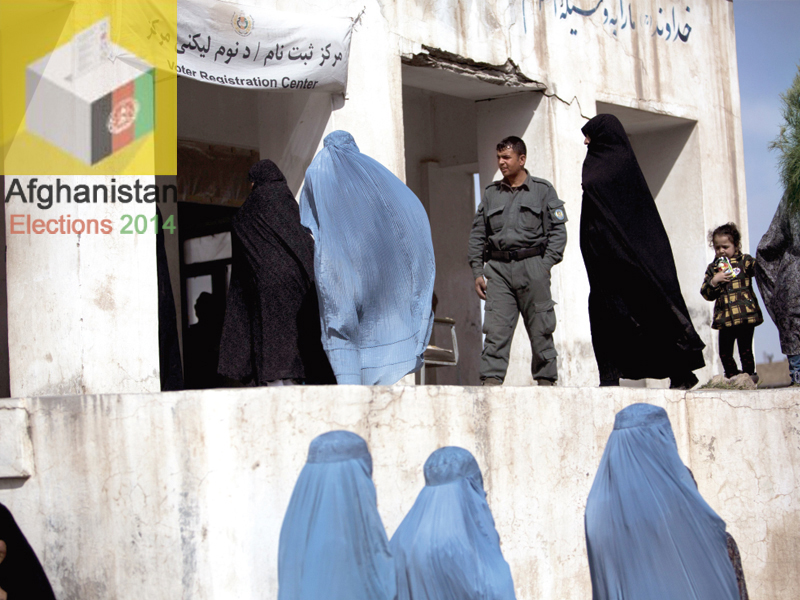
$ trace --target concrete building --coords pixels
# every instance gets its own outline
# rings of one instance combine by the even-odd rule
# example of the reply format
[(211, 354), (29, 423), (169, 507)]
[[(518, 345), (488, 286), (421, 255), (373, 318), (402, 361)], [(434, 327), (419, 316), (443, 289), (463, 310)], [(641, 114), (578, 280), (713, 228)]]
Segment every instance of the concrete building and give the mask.
[[(587, 310), (588, 284), (578, 244), (584, 143), (580, 129), (589, 117), (605, 112), (617, 114), (628, 132), (670, 237), (683, 292), (696, 328), (707, 345), (701, 381), (720, 372), (709, 304), (698, 295), (701, 278), (712, 253), (704, 240), (708, 229), (732, 219), (748, 230), (732, 2), (725, 0), (641, 0), (617, 3), (589, 0), (534, 0), (521, 2), (248, 0), (246, 6), (359, 19), (352, 35), (346, 97), (307, 91), (245, 90), (178, 77), (178, 203), (160, 204), (163, 213), (177, 217), (177, 231), (166, 239), (181, 332), (194, 322), (193, 305), (201, 291), (224, 292), (231, 248), (226, 233), (233, 210), (246, 198), (246, 168), (259, 157), (274, 159), (298, 194), (306, 169), (328, 132), (342, 128), (352, 133), (362, 151), (386, 165), (414, 190), (429, 212), (437, 261), (437, 315), (455, 318), (461, 359), (459, 366), (428, 371), (429, 387), (203, 391), (160, 394), (154, 245), (153, 233), (96, 237), (11, 235), (9, 214), (32, 215), (37, 207), (13, 201), (5, 206), (7, 261), (8, 395), (0, 404), (0, 498), (20, 520), (61, 598), (276, 598), (277, 535), (288, 497), (312, 437), (330, 429), (349, 428), (367, 437), (373, 451), (379, 507), (391, 535), (422, 484), (421, 463), (436, 447), (455, 443), (474, 451), (482, 469), (519, 598), (587, 598), (590, 593), (582, 530), (583, 506), (616, 410), (638, 400), (667, 406), (683, 457), (695, 472), (701, 490), (738, 538), (752, 595), (789, 600), (800, 582), (797, 480), (796, 392), (706, 393), (586, 389), (597, 385)], [(551, 393), (512, 386), (530, 385), (530, 349), (523, 327), (517, 329), (506, 388), (485, 392), (441, 385), (476, 385), (482, 314), (466, 258), (467, 239), (475, 208), (476, 188), (497, 179), (494, 145), (509, 134), (526, 140), (530, 173), (552, 181), (567, 206), (569, 240), (564, 261), (553, 270), (561, 387)], [(153, 205), (53, 206), (51, 215), (119, 220), (122, 213), (152, 218)]]
[[(587, 311), (588, 283), (578, 245), (584, 147), (580, 127), (599, 112), (616, 113), (627, 129), (671, 240), (682, 288), (695, 326), (707, 345), (702, 381), (721, 371), (710, 325), (712, 306), (697, 293), (704, 267), (713, 255), (704, 238), (708, 229), (733, 219), (746, 231), (746, 204), (733, 15), (730, 1), (708, 0), (696, 4), (663, 0), (612, 5), (540, 0), (534, 2), (330, 3), (324, 13), (360, 18), (352, 33), (346, 98), (310, 91), (253, 91), (178, 77), (179, 203), (162, 205), (162, 212), (177, 211), (177, 232), (167, 237), (175, 294), (184, 329), (194, 322), (193, 303), (200, 291), (210, 291), (209, 277), (224, 289), (223, 263), (215, 262), (216, 276), (199, 264), (229, 257), (222, 223), (245, 198), (244, 169), (259, 156), (272, 158), (286, 174), (291, 188), (298, 194), (307, 167), (328, 131), (350, 130), (360, 147), (406, 181), (428, 210), (437, 258), (437, 314), (455, 319), (462, 360), (457, 368), (431, 370), (430, 383), (476, 385), (482, 313), (466, 260), (466, 242), (475, 208), (475, 175), (482, 187), (498, 177), (493, 149), (500, 138), (515, 134), (527, 141), (529, 171), (552, 182), (567, 206), (569, 239), (564, 261), (553, 270), (560, 380), (563, 385), (595, 385), (597, 376), (592, 357)], [(70, 358), (82, 354), (84, 374), (67, 373), (50, 346), (52, 338), (41, 335), (11, 353), (12, 395), (91, 392), (158, 391), (150, 383), (158, 364), (152, 349), (154, 298), (136, 300), (136, 333), (131, 328), (130, 290), (146, 295), (152, 288), (152, 250), (133, 238), (115, 236), (79, 250), (70, 240), (9, 237), (8, 285), (31, 296), (9, 298), (9, 339), (24, 336), (34, 314), (42, 329), (56, 333)], [(105, 320), (97, 331), (114, 332), (107, 339), (142, 339), (135, 357), (127, 352), (116, 372), (114, 352), (97, 344), (94, 333), (71, 330), (82, 317), (85, 329), (97, 316)], [(531, 384), (529, 347), (521, 323), (513, 347), (508, 384)], [(110, 297), (115, 303), (71, 303), (74, 318), (29, 301), (47, 299), (54, 284), (67, 297)], [(77, 255), (103, 255), (115, 277), (73, 285), (87, 274)], [(30, 282), (29, 267), (38, 254), (61, 257), (54, 277)], [(319, 14), (318, 3), (253, 2), (254, 7)], [(97, 380), (92, 372), (93, 357), (101, 365)], [(130, 269), (111, 257), (121, 252)]]
[[(636, 2), (618, 6), (565, 4), (557, 1), (526, 3), (368, 3), (352, 36), (347, 97), (343, 104), (325, 94), (258, 92), (217, 86), (185, 78), (179, 79), (179, 140), (225, 148), (223, 152), (255, 151), (278, 162), (295, 192), (300, 191), (304, 171), (329, 131), (342, 128), (352, 132), (362, 151), (381, 161), (408, 183), (429, 211), (437, 260), (437, 314), (455, 319), (462, 360), (457, 368), (431, 371), (429, 383), (476, 385), (481, 338), (481, 310), (466, 260), (466, 242), (475, 208), (474, 175), (482, 187), (499, 177), (493, 149), (500, 138), (515, 134), (524, 138), (529, 148), (528, 166), (532, 173), (551, 181), (567, 205), (569, 240), (564, 262), (552, 271), (558, 323), (556, 334), (561, 382), (566, 385), (595, 385), (597, 377), (592, 359), (587, 310), (588, 285), (578, 245), (581, 168), (585, 150), (580, 129), (587, 119), (602, 111), (617, 114), (627, 129), (670, 236), (684, 294), (697, 330), (707, 344), (704, 380), (719, 372), (715, 341), (709, 326), (712, 307), (697, 294), (699, 277), (712, 255), (705, 242), (707, 229), (732, 219), (746, 228), (746, 204), (732, 6), (726, 2)], [(529, 347), (521, 322), (512, 350), (508, 384), (531, 384)], [(215, 192), (232, 187), (230, 182), (211, 182), (204, 196), (195, 181), (183, 180), (180, 189), (193, 189), (194, 198), (233, 206), (242, 200)], [(331, 15), (358, 15), (363, 4), (336, 3)], [(302, 12), (304, 5), (276, 3), (276, 8)], [(239, 178), (238, 172), (220, 173), (220, 177)], [(646, 382), (657, 387), (667, 382)]]

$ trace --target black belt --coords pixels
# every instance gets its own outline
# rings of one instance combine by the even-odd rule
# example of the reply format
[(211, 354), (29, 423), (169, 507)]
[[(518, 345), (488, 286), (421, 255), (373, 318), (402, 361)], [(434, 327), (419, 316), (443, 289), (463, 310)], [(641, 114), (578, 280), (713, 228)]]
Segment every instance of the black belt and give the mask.
[(546, 250), (546, 243), (535, 247), (509, 251), (503, 251), (487, 249), (484, 258), (484, 262), (488, 262), (490, 260), (494, 260), (502, 262), (509, 262), (521, 260), (531, 257), (544, 255)]

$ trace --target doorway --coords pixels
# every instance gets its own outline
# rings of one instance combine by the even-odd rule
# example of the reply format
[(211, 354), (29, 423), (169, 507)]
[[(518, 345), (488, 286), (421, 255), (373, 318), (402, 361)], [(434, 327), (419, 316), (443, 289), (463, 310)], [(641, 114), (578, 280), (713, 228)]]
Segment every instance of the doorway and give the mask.
[[(700, 151), (696, 121), (610, 104), (597, 102), (597, 113), (614, 114), (622, 123), (656, 204), (670, 242), (682, 293), (695, 329), (706, 344), (704, 355), (706, 367), (695, 374), (702, 380), (710, 378), (710, 367), (716, 359), (715, 340), (710, 327), (710, 304), (703, 299), (698, 292), (707, 263), (707, 250)], [(623, 381), (622, 386), (668, 388), (669, 380), (648, 380)]]

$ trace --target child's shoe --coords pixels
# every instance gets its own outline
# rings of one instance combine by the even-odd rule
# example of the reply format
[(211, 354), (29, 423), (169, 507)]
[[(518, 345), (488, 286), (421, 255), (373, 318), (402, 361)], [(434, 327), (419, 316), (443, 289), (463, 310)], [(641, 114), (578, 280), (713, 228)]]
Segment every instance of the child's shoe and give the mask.
[(746, 373), (741, 373), (728, 380), (730, 385), (734, 386), (736, 389), (751, 390), (756, 389), (756, 385), (750, 375)]

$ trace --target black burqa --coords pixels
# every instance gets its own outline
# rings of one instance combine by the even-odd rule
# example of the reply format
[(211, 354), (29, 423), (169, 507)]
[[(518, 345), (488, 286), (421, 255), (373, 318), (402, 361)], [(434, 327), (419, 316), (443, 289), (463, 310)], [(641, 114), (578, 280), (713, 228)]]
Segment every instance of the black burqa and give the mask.
[(8, 509), (0, 503), (0, 539), (6, 543), (7, 554), (0, 564), (0, 588), (6, 592), (9, 600), (55, 600), (55, 596), (48, 579), (36, 555)]
[(580, 227), (580, 244), (590, 284), (589, 312), (593, 345), (602, 384), (613, 385), (621, 378), (671, 378), (674, 387), (689, 387), (697, 380), (690, 372), (705, 365), (702, 353), (704, 345), (693, 327), (680, 287), (670, 243), (654, 201), (622, 125), (614, 115), (602, 114), (590, 120), (581, 130), (590, 139), (582, 173), (583, 200)]
[(159, 223), (156, 238), (159, 336), (160, 368), (161, 391), (175, 391), (184, 389), (184, 383), (178, 334), (176, 310), (168, 266), (163, 228), (164, 220), (160, 210), (156, 207), (157, 218)]
[(253, 385), (265, 385), (272, 380), (299, 379), (309, 383), (336, 383), (321, 343), (319, 312), (314, 281), (314, 242), (309, 232), (300, 223), (299, 208), (282, 173), (272, 161), (261, 160), (250, 169), (249, 178), (254, 185), (251, 193), (233, 220), (232, 239), (233, 253), (231, 279), (220, 346), (219, 373)]

